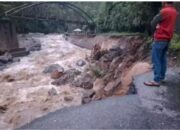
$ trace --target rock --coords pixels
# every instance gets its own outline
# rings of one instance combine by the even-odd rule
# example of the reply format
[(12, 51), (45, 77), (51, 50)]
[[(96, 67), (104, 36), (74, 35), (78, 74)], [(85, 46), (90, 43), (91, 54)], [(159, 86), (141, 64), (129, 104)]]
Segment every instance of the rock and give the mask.
[(109, 82), (104, 88), (105, 94), (108, 96), (112, 95), (119, 86), (121, 83), (121, 79), (120, 78), (114, 81)]
[(3, 54), (5, 55), (0, 56), (0, 62), (5, 64), (11, 61), (13, 60), (11, 59), (13, 59), (11, 54), (7, 52), (8, 53)]
[(17, 57), (21, 57), (29, 55), (29, 51), (19, 51), (17, 52), (11, 52), (11, 55), (14, 57), (12, 58)]
[(5, 104), (4, 106), (0, 106), (0, 113), (5, 113), (7, 109), (7, 106)]
[(82, 100), (82, 104), (86, 104), (90, 102), (91, 102), (92, 99), (90, 98), (83, 98)]
[(64, 98), (64, 102), (65, 101), (69, 102), (73, 100), (73, 97), (71, 96), (65, 96)]
[(100, 91), (99, 90), (104, 88), (105, 86), (104, 81), (101, 79), (96, 79), (93, 85), (93, 90), (96, 92)]
[(118, 68), (119, 63), (123, 62), (122, 61), (122, 58), (121, 57), (117, 57), (113, 59), (110, 65), (109, 70), (112, 71), (113, 71)]
[(60, 72), (57, 70), (51, 73), (51, 77), (52, 79), (56, 79), (60, 78), (63, 74), (63, 72)]
[(76, 64), (78, 66), (83, 66), (87, 63), (83, 60), (78, 60)]
[(124, 69), (123, 66), (125, 64), (122, 63), (121, 62), (115, 70), (114, 74), (114, 78), (116, 78), (121, 77), (123, 69)]
[(94, 90), (88, 90), (83, 93), (83, 98), (92, 98), (94, 96), (95, 92)]
[(109, 50), (110, 51), (119, 51), (120, 48), (119, 45), (116, 44), (112, 46)]
[(51, 73), (57, 70), (59, 71), (57, 72), (62, 72), (63, 73), (64, 72), (64, 68), (62, 67), (58, 64), (52, 64), (52, 65), (45, 67), (44, 71), (42, 72), (45, 73)]
[(12, 82), (16, 80), (15, 79), (13, 76), (9, 75), (5, 75), (2, 79), (2, 81)]
[(37, 43), (33, 45), (32, 43), (28, 48), (28, 51), (37, 51), (41, 50), (41, 44), (39, 43)]
[(128, 86), (130, 86), (128, 91), (127, 94), (127, 95), (136, 94), (137, 94), (137, 91), (134, 84), (132, 83)]
[(105, 50), (101, 50), (101, 46), (97, 44), (96, 45), (95, 44), (91, 53), (91, 57), (95, 60), (99, 60), (107, 51)]
[(27, 48), (16, 48), (18, 49), (14, 49), (8, 52), (12, 55), (13, 59), (15, 57), (20, 57), (29, 55), (29, 51), (27, 50), (25, 49)]
[(69, 69), (71, 70), (66, 71), (61, 77), (52, 82), (53, 85), (57, 85), (57, 86), (69, 83), (72, 83), (75, 77), (76, 76), (80, 74), (80, 71), (73, 69)]
[(115, 85), (114, 81), (109, 82), (107, 85), (106, 85), (104, 89), (107, 94), (108, 92), (107, 96), (108, 95), (110, 94), (108, 93), (112, 93), (114, 88), (115, 88), (115, 87), (114, 83)]
[(82, 104), (84, 104), (89, 103), (92, 99), (95, 93), (95, 91), (93, 90), (87, 90), (89, 91), (85, 91), (83, 94), (82, 99)]
[(93, 87), (94, 78), (90, 75), (90, 74), (86, 73), (82, 75), (72, 83), (73, 86), (80, 87), (86, 89), (92, 89)]
[(40, 109), (43, 111), (47, 111), (49, 108), (47, 107), (45, 107)]
[(100, 60), (106, 62), (110, 62), (115, 58), (121, 55), (123, 51), (122, 52), (122, 48), (121, 50), (118, 46), (118, 48), (110, 49), (107, 53), (102, 56)]
[(48, 91), (48, 95), (50, 96), (54, 96), (59, 94), (58, 93), (57, 91), (54, 87), (52, 88)]
[(14, 59), (13, 57), (13, 62), (20, 62), (20, 58), (15, 57)]
[(10, 77), (6, 80), (9, 82), (12, 82), (16, 80), (12, 77)]
[(106, 84), (113, 80), (114, 81), (115, 80), (114, 76), (114, 72), (109, 72), (103, 77), (104, 83), (105, 84)]
[(95, 95), (93, 96), (92, 100), (100, 100), (106, 97), (104, 89), (98, 89), (100, 90), (96, 91)]

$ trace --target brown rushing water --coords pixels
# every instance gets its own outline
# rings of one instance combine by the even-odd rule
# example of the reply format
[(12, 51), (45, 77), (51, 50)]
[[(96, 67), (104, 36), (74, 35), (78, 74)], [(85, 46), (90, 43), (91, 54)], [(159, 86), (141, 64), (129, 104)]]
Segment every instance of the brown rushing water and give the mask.
[[(2, 106), (6, 109), (4, 112), (0, 112), (0, 129), (14, 129), (23, 125), (36, 118), (46, 114), (50, 112), (67, 106), (80, 105), (83, 91), (81, 88), (73, 88), (68, 85), (58, 86), (58, 87), (51, 84), (52, 80), (50, 77), (50, 75), (44, 74), (42, 72), (46, 66), (53, 64), (58, 64), (62, 66), (65, 70), (73, 68), (79, 69), (81, 71), (85, 68), (76, 66), (76, 61), (80, 59), (85, 59), (86, 55), (90, 55), (90, 50), (80, 48), (64, 40), (61, 35), (57, 34), (42, 35), (36, 34), (28, 34), (26, 35), (18, 35), (20, 45), (24, 45), (32, 40), (32, 39), (40, 41), (42, 46), (42, 50), (34, 52), (27, 56), (21, 58), (20, 62), (13, 63), (9, 65), (7, 69), (0, 71), (0, 106)], [(53, 96), (49, 96), (48, 91), (52, 88), (56, 88), (58, 95)], [(73, 97), (72, 101), (65, 101), (64, 98), (66, 96)], [(10, 78), (15, 80), (11, 82), (9, 82), (6, 80)]]

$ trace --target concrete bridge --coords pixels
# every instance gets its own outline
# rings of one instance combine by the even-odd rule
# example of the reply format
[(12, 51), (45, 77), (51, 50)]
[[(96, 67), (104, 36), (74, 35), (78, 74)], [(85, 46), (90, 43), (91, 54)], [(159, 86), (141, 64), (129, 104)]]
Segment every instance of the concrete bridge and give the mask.
[(37, 20), (50, 20), (64, 22), (68, 23), (81, 24), (89, 25), (90, 24), (94, 24), (94, 23), (93, 19), (89, 16), (90, 15), (78, 7), (73, 4), (72, 4), (69, 2), (35, 2), (37, 3), (32, 3), (24, 4), (20, 6), (14, 8), (5, 12), (4, 13), (3, 15), (7, 17), (18, 19), (22, 19)]
[(19, 48), (17, 39), (15, 26), (13, 22), (12, 21), (17, 19), (20, 20), (49, 21), (56, 21), (63, 25), (66, 23), (71, 24), (82, 25), (86, 25), (87, 29), (94, 31), (95, 29), (95, 23), (88, 13), (87, 13), (78, 7), (73, 4), (69, 2), (33, 2), (35, 3), (30, 2), (25, 4), (24, 4), (11, 9), (1, 14), (0, 19), (0, 35), (2, 36), (0, 39), (0, 47), (1, 45), (0, 51), (8, 51), (10, 50)]

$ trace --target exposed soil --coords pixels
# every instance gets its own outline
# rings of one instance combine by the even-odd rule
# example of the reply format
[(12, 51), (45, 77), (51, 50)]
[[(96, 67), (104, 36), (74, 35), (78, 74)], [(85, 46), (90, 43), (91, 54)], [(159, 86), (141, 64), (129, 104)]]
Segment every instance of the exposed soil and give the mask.
[(75, 36), (71, 37), (71, 42), (75, 44), (76, 45), (86, 48), (91, 49), (91, 58), (89, 59), (90, 63), (90, 66), (88, 71), (92, 71), (96, 77), (98, 79), (94, 81), (95, 83), (93, 87), (94, 88), (95, 88), (96, 93), (94, 97), (94, 100), (102, 99), (102, 98), (116, 94), (117, 95), (123, 95), (127, 94), (128, 90), (134, 76), (148, 71), (152, 68), (151, 67), (150, 63), (147, 62), (149, 57), (148, 43), (146, 41), (143, 36), (126, 36), (114, 37), (102, 36), (98, 35), (100, 36), (90, 37), (85, 37), (79, 36), (75, 37)]
[(151, 65), (149, 63), (145, 62), (137, 62), (135, 63), (134, 63), (130, 69), (123, 74), (122, 79), (123, 83), (122, 81), (122, 88), (116, 91), (115, 93), (118, 95), (122, 95), (127, 93), (129, 89), (129, 87), (131, 84), (134, 76), (145, 73), (146, 72), (151, 71)]
[(97, 44), (101, 46), (101, 49), (110, 49), (113, 45), (117, 45), (126, 43), (128, 39), (125, 37), (127, 36), (123, 37), (125, 36), (119, 37), (111, 37), (99, 35), (93, 37), (83, 36), (71, 36), (69, 39), (70, 42), (74, 44), (83, 48), (89, 49), (92, 50), (94, 46), (95, 45)]

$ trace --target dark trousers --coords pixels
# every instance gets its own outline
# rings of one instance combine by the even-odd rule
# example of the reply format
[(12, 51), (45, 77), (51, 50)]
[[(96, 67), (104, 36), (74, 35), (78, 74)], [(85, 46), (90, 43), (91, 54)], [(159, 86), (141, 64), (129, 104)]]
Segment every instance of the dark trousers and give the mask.
[(153, 65), (154, 77), (154, 81), (158, 82), (158, 84), (161, 80), (165, 79), (165, 77), (167, 66), (167, 53), (169, 46), (169, 42), (161, 41), (155, 41), (153, 42), (152, 51), (152, 61)]

